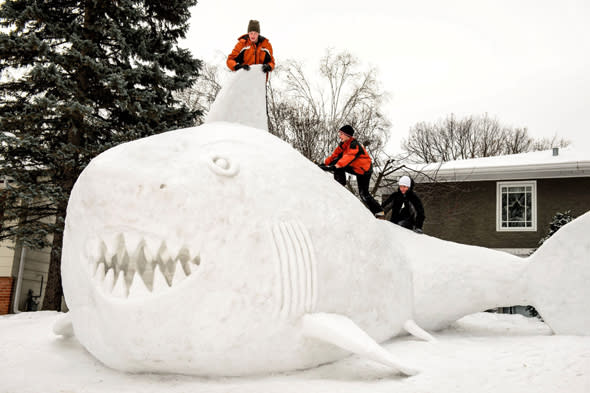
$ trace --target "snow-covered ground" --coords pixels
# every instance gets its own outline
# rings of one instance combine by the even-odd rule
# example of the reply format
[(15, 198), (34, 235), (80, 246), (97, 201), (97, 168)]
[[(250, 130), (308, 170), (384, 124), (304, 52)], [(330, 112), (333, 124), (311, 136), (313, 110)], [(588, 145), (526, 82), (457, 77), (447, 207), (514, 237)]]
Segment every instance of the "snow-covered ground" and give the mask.
[(54, 312), (35, 312), (0, 316), (0, 393), (52, 393), (133, 392), (200, 393), (204, 392), (277, 393), (302, 392), (310, 393), (331, 392), (396, 392), (510, 393), (553, 393), (557, 392), (580, 393), (590, 392), (590, 337), (552, 335), (550, 329), (537, 319), (514, 315), (479, 313), (464, 317), (449, 328), (436, 334), (438, 341), (434, 343), (423, 342), (410, 337), (397, 338), (384, 345), (389, 351), (420, 366), (422, 371), (418, 376), (402, 377), (377, 363), (354, 356), (312, 369), (281, 374), (236, 378), (203, 378), (179, 375), (129, 374), (107, 368), (87, 352), (74, 338), (66, 339), (55, 336), (50, 328), (61, 314)]

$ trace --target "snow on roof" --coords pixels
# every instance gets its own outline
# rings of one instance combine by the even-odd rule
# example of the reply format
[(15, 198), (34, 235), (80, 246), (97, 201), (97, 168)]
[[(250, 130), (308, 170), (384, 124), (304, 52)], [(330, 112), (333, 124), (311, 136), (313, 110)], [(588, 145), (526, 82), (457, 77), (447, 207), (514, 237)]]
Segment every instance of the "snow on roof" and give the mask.
[(571, 147), (500, 156), (458, 160), (441, 163), (407, 165), (408, 173), (419, 182), (431, 182), (435, 180), (440, 182), (498, 180), (516, 180), (521, 179), (546, 178), (590, 177), (590, 151), (575, 149)]

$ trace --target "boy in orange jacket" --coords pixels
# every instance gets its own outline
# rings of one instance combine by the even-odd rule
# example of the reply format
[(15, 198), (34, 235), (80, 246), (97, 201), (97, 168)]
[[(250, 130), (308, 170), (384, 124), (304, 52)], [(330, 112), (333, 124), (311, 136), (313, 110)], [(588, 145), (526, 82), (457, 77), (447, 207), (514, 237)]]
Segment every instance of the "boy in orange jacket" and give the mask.
[(248, 33), (243, 35), (238, 38), (238, 42), (235, 46), (233, 50), (228, 56), (226, 63), (230, 70), (235, 71), (240, 69), (249, 70), (251, 65), (258, 64), (262, 64), (262, 71), (267, 73), (273, 70), (275, 66), (275, 61), (273, 55), (273, 49), (268, 39), (260, 35), (260, 23), (256, 20), (250, 20), (248, 26)]
[(361, 199), (367, 208), (378, 218), (384, 218), (384, 212), (381, 206), (370, 194), (368, 190), (372, 171), (372, 160), (364, 148), (353, 136), (355, 131), (351, 125), (345, 125), (339, 129), (339, 136), (341, 142), (331, 155), (325, 159), (322, 169), (334, 172), (334, 179), (346, 187), (346, 172), (356, 175), (359, 194)]

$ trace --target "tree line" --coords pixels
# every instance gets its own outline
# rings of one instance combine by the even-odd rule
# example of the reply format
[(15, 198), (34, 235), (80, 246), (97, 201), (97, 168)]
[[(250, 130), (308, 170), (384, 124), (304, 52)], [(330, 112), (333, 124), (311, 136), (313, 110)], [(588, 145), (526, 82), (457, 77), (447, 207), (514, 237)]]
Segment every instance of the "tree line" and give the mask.
[(402, 147), (412, 160), (424, 163), (429, 163), (512, 154), (549, 149), (553, 147), (565, 147), (570, 143), (566, 140), (558, 139), (556, 135), (551, 139), (536, 139), (530, 136), (526, 127), (522, 128), (514, 128), (502, 125), (498, 119), (490, 117), (488, 114), (467, 116), (459, 119), (453, 114), (449, 114), (445, 119), (432, 123), (421, 122), (410, 128), (408, 138), (403, 140)]
[[(59, 310), (61, 306), (61, 245), (68, 198), (76, 179), (92, 158), (114, 145), (174, 129), (200, 124), (220, 89), (220, 73), (229, 70), (202, 62), (177, 44), (188, 31), (189, 10), (197, 0), (137, 0), (126, 3), (98, 0), (93, 2), (13, 0), (0, 4), (0, 178), (10, 179), (0, 193), (0, 240), (12, 239), (27, 247), (37, 249), (49, 247), (51, 251), (49, 275), (42, 309)], [(392, 124), (383, 109), (388, 98), (380, 83), (375, 69), (362, 63), (348, 52), (329, 49), (311, 72), (295, 60), (286, 60), (276, 68), (267, 87), (269, 131), (290, 144), (313, 162), (320, 163), (335, 147), (337, 130), (344, 124), (351, 124), (357, 132), (355, 136), (366, 146), (375, 160), (377, 184), (391, 185), (394, 180), (385, 181), (404, 160), (399, 157), (388, 157), (384, 150)], [(405, 156), (428, 162), (527, 151), (548, 147), (551, 142), (535, 140), (527, 135), (526, 129), (508, 129), (486, 115), (458, 119), (450, 114), (445, 120), (432, 124), (420, 123), (413, 127), (404, 145)]]

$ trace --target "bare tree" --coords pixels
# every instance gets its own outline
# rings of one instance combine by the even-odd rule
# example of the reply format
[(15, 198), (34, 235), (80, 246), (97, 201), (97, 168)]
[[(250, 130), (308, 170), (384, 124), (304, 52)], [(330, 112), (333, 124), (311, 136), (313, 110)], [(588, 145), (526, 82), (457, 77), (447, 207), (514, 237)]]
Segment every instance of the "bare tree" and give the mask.
[(371, 153), (376, 156), (380, 154), (387, 140), (390, 123), (381, 111), (381, 107), (386, 98), (377, 80), (375, 69), (362, 70), (359, 61), (353, 56), (346, 52), (335, 53), (330, 49), (319, 63), (319, 80), (312, 80), (305, 72), (302, 65), (295, 61), (288, 61), (273, 73), (274, 80), (269, 88), (268, 105), (271, 132), (290, 143), (309, 159), (318, 163), (331, 152), (335, 146), (335, 131), (345, 124), (351, 124), (356, 131), (355, 137), (366, 146), (370, 146)]
[(554, 147), (567, 147), (570, 143), (569, 141), (563, 138), (559, 138), (555, 134), (551, 139), (545, 138), (533, 141), (532, 147), (531, 148), (533, 151), (546, 150), (550, 149)]
[(551, 140), (542, 139), (536, 140), (529, 136), (527, 128), (512, 128), (501, 125), (497, 119), (491, 118), (486, 114), (479, 116), (469, 116), (459, 120), (452, 114), (441, 121), (434, 123), (419, 123), (410, 129), (409, 139), (403, 141), (402, 145), (405, 151), (416, 161), (428, 163), (480, 157), (485, 157), (547, 149), (554, 146), (563, 147), (568, 145), (569, 141), (555, 137)]
[(211, 105), (215, 99), (221, 88), (219, 73), (219, 66), (208, 64), (203, 62), (201, 71), (194, 85), (175, 94), (175, 97), (192, 110), (200, 111), (204, 115), (195, 119), (195, 125), (199, 125), (202, 124), (209, 110)]

